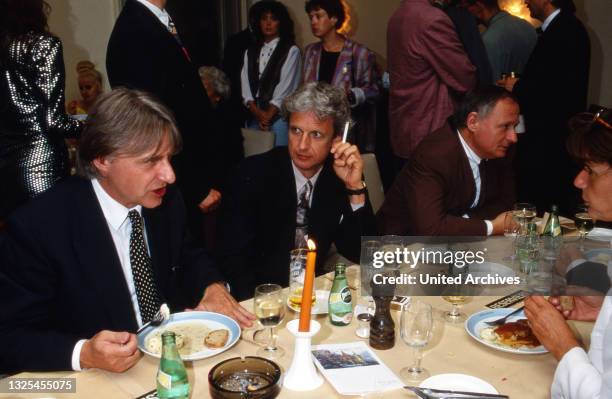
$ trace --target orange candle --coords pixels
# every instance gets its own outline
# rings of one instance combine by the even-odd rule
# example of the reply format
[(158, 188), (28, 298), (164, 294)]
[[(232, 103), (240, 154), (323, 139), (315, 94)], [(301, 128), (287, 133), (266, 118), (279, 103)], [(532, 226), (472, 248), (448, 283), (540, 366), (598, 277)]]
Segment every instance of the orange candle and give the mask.
[(306, 267), (302, 295), (300, 316), (298, 332), (309, 332), (310, 322), (311, 317), (312, 297), (314, 280), (316, 259), (316, 247), (315, 242), (309, 239), (308, 242), (308, 249), (306, 263)]

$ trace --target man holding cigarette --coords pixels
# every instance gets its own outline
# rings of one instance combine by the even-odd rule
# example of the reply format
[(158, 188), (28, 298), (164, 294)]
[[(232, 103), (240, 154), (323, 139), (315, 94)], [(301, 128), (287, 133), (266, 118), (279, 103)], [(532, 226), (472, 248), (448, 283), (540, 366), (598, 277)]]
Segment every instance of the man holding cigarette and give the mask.
[(228, 189), (227, 201), (222, 212), (219, 256), (222, 267), (232, 286), (232, 294), (240, 298), (252, 297), (254, 287), (263, 283), (275, 283), (287, 286), (289, 279), (289, 252), (295, 248), (305, 247), (305, 235), (315, 240), (318, 250), (317, 274), (322, 272), (327, 253), (333, 243), (341, 254), (354, 261), (359, 259), (361, 236), (374, 232), (374, 219), (363, 177), (363, 163), (357, 147), (343, 141), (341, 136), (346, 123), (350, 121), (350, 110), (343, 91), (323, 82), (310, 82), (285, 99), (281, 110), (289, 125), (289, 147), (279, 147), (263, 154), (248, 158), (241, 164)]

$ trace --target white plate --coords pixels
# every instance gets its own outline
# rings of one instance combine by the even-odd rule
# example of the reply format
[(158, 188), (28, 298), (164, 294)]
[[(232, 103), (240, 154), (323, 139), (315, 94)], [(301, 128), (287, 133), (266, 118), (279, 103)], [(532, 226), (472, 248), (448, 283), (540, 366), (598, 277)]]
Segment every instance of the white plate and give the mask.
[(498, 394), (498, 391), (489, 383), (479, 378), (470, 375), (449, 373), (450, 374), (441, 374), (429, 377), (419, 385), (422, 388), (427, 388), (445, 390), (449, 390), (469, 392), (474, 392), (490, 394)]
[[(316, 300), (311, 309), (311, 314), (315, 315), (322, 314), (328, 314), (328, 300), (330, 291), (326, 290), (315, 290), (315, 294)], [(291, 303), (288, 297), (287, 302), (287, 306), (292, 310), (299, 313), (301, 308)]]
[[(480, 333), (482, 329), (492, 327), (484, 323), (487, 321), (492, 321), (501, 318), (514, 311), (516, 309), (510, 308), (500, 308), (481, 311), (470, 316), (465, 323), (465, 329), (470, 336), (482, 344), (494, 349), (505, 352), (517, 354), (541, 354), (546, 353), (549, 351), (541, 345), (533, 348), (524, 347), (520, 348), (516, 348), (488, 341), (480, 337)], [(524, 312), (520, 312), (506, 320), (509, 322), (526, 318)]]
[(158, 327), (148, 327), (138, 335), (138, 346), (140, 350), (150, 356), (160, 358), (160, 354), (152, 353), (146, 349), (145, 344), (147, 336), (159, 328), (166, 330), (174, 324), (178, 324), (186, 322), (197, 322), (203, 324), (208, 328), (212, 330), (221, 329), (227, 329), (230, 333), (226, 344), (223, 348), (213, 349), (204, 348), (204, 350), (187, 355), (181, 355), (182, 360), (190, 361), (207, 358), (218, 354), (228, 349), (238, 341), (241, 335), (241, 330), (237, 322), (227, 316), (218, 313), (210, 312), (192, 311), (194, 312), (184, 312), (171, 314), (170, 319)]
[(598, 228), (596, 227), (591, 230), (586, 236), (586, 238), (597, 241), (610, 242), (612, 242), (612, 230), (610, 229), (602, 228)]
[(516, 275), (514, 271), (510, 268), (504, 265), (496, 263), (488, 262), (484, 262), (481, 264), (471, 264), (469, 267), (469, 273), (475, 277), (483, 277), (490, 276), (495, 277), (496, 275), (500, 277), (515, 277)]

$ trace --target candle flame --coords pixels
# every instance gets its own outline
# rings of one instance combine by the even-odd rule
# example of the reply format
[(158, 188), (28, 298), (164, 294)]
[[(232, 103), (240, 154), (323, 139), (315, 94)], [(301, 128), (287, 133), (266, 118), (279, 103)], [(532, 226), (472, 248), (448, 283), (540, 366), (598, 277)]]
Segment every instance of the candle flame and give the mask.
[(307, 244), (309, 250), (312, 251), (316, 250), (316, 246), (314, 241), (310, 239), (308, 239)]

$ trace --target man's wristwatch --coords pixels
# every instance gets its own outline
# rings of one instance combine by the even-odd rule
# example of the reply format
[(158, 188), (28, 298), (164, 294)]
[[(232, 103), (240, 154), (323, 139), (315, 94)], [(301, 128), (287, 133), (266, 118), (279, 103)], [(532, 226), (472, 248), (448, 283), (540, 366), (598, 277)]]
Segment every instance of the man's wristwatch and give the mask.
[(362, 188), (358, 189), (351, 189), (345, 188), (345, 190), (347, 194), (352, 196), (355, 195), (361, 195), (366, 193), (367, 191), (367, 187), (365, 181), (361, 181)]

